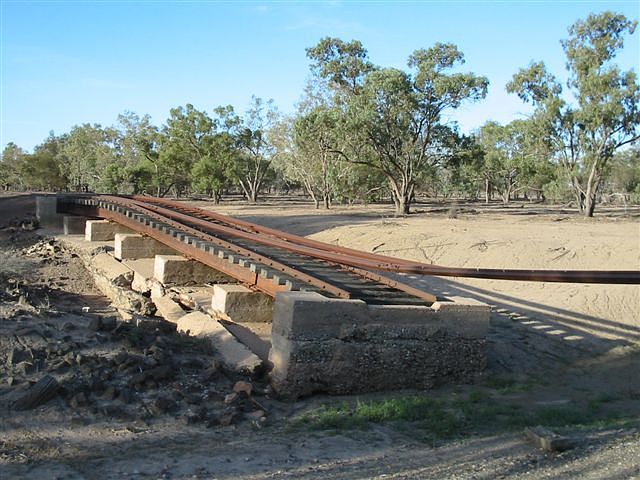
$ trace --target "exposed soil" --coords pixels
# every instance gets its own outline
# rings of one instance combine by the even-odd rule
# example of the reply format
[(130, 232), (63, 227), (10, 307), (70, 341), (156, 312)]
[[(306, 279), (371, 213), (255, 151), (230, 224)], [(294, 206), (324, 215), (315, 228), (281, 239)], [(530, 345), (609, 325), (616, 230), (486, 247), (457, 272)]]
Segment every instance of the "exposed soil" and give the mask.
[[(288, 403), (274, 398), (265, 383), (255, 382), (250, 396), (242, 392), (238, 399), (224, 403), (237, 380), (222, 370), (204, 344), (179, 335), (155, 320), (143, 320), (138, 326), (115, 319), (115, 312), (95, 290), (78, 257), (32, 229), (29, 220), (35, 206), (31, 197), (0, 198), (0, 433), (0, 477), (5, 478), (398, 478), (640, 478), (640, 332), (639, 287), (543, 284), (490, 281), (405, 278), (438, 294), (471, 296), (495, 305), (490, 328), (489, 369), (476, 386), (446, 386), (428, 393), (435, 398), (463, 398), (477, 393), (534, 410), (541, 405), (561, 405), (581, 411), (588, 404), (597, 407), (602, 423), (563, 431), (578, 438), (575, 447), (563, 453), (544, 453), (525, 438), (521, 430), (501, 434), (469, 430), (427, 445), (412, 430), (378, 422), (366, 429), (327, 431), (292, 428), (292, 420), (322, 405), (390, 398), (394, 395), (375, 394), (356, 397), (314, 397)], [(392, 219), (386, 206), (318, 212), (299, 206), (262, 205), (253, 208), (226, 204), (217, 209), (301, 234), (314, 234), (314, 238), (396, 256), (447, 265), (558, 268), (637, 269), (640, 265), (640, 223), (627, 212), (613, 211), (593, 221), (584, 221), (558, 209), (545, 212), (538, 207), (493, 211), (467, 204), (455, 220), (447, 218), (448, 207), (422, 206), (423, 212), (405, 219)], [(48, 374), (59, 384), (53, 396), (33, 408), (18, 410), (25, 393)], [(610, 418), (624, 418), (624, 422), (604, 421)]]

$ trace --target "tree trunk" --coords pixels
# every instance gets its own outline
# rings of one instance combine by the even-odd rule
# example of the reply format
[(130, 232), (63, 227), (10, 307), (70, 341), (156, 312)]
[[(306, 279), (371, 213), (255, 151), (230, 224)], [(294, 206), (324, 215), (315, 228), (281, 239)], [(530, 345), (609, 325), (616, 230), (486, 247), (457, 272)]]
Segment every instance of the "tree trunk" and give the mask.
[(489, 204), (490, 200), (490, 183), (489, 179), (485, 179), (485, 203), (488, 204)]
[(600, 178), (598, 170), (599, 159), (596, 159), (593, 164), (591, 169), (590, 174), (587, 180), (586, 191), (584, 194), (585, 200), (585, 205), (584, 212), (585, 217), (593, 217), (596, 204), (597, 194), (598, 187), (600, 182)]

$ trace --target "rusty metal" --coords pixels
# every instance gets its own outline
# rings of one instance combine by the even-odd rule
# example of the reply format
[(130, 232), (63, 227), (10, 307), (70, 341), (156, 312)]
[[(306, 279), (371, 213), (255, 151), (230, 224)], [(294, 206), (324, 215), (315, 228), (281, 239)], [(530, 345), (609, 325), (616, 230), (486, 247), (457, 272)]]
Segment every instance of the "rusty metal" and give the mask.
[[(135, 204), (169, 217), (173, 217), (183, 222), (191, 223), (207, 229), (270, 246), (280, 248), (314, 258), (321, 258), (337, 268), (343, 268), (358, 276), (395, 289), (431, 303), (436, 302), (436, 297), (429, 293), (410, 286), (398, 281), (384, 276), (352, 265), (347, 268), (344, 267), (345, 261), (333, 261), (331, 255), (326, 255), (326, 251), (304, 246), (300, 246), (289, 241), (282, 240), (274, 236), (266, 237), (260, 233), (243, 230), (218, 224), (213, 224), (208, 220), (196, 218), (192, 215), (174, 211), (160, 207), (150, 207), (147, 202), (134, 199)], [(245, 222), (246, 225), (252, 225)]]
[[(369, 253), (323, 243), (249, 223), (241, 220), (190, 207), (185, 207), (178, 202), (146, 197), (136, 197), (152, 203), (162, 204), (193, 213), (205, 218), (238, 226), (274, 237), (282, 241), (277, 243), (279, 247), (332, 262), (359, 268), (409, 274), (444, 276), (544, 282), (619, 284), (640, 284), (640, 271), (626, 270), (611, 271), (595, 270), (542, 270), (473, 268), (449, 267), (427, 264)], [(267, 244), (267, 240), (262, 237), (253, 237), (258, 241)]]
[[(229, 262), (207, 253), (191, 245), (186, 244), (170, 235), (160, 232), (152, 227), (142, 224), (116, 212), (97, 206), (78, 206), (66, 207), (72, 213), (86, 215), (88, 210), (95, 215), (115, 221), (133, 230), (147, 235), (176, 250), (188, 257), (199, 261), (213, 268), (231, 276), (272, 296), (281, 291), (285, 291), (289, 288), (270, 279), (261, 276), (259, 272), (252, 272), (248, 269)], [(299, 271), (291, 267), (251, 251), (224, 241), (218, 238), (174, 221), (120, 197), (100, 196), (98, 200), (102, 199), (111, 203), (135, 210), (159, 222), (165, 223), (175, 229), (184, 231), (190, 235), (215, 244), (226, 249), (272, 268), (303, 282), (314, 286), (340, 298), (351, 298), (351, 294), (347, 291)]]

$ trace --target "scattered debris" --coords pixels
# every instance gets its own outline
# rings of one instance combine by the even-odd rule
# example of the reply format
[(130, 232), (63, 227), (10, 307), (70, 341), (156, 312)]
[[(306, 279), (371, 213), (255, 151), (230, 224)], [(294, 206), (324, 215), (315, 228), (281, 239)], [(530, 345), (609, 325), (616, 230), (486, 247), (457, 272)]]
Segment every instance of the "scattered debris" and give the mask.
[(525, 431), (526, 436), (539, 448), (545, 451), (557, 453), (566, 451), (574, 448), (577, 444), (576, 439), (559, 435), (549, 429), (539, 426), (531, 428), (527, 428)]

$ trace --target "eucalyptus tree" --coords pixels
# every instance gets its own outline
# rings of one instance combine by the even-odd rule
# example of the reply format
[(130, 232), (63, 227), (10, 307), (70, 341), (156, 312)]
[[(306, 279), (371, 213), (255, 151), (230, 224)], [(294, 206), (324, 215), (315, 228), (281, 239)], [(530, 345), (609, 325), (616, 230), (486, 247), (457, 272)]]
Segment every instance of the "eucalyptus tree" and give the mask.
[(12, 188), (21, 190), (24, 186), (24, 181), (21, 174), (21, 170), (23, 166), (26, 154), (24, 150), (11, 141), (5, 147), (0, 157), (0, 184), (4, 190), (8, 190)]
[(365, 77), (376, 68), (370, 61), (366, 50), (360, 41), (354, 40), (347, 42), (337, 38), (325, 37), (315, 46), (306, 49), (307, 57), (312, 60), (311, 70), (316, 76), (329, 82), (330, 86), (337, 90), (344, 90), (351, 94), (356, 94), (361, 90)]
[(170, 109), (170, 116), (162, 130), (162, 134), (159, 138), (159, 154), (157, 160), (154, 164), (155, 171), (154, 180), (158, 196), (165, 196), (172, 188), (178, 195), (192, 182), (191, 174), (195, 165), (205, 160), (211, 153), (214, 131), (214, 124), (212, 119), (204, 112), (197, 110), (192, 104)]
[(97, 124), (92, 125), (86, 122), (86, 124), (74, 126), (67, 136), (61, 148), (62, 162), (69, 186), (74, 191), (97, 191), (101, 189), (105, 169), (114, 162), (116, 153), (114, 146), (117, 134), (113, 128), (104, 128)]
[(488, 202), (488, 186), (490, 185), (498, 191), (504, 204), (508, 203), (516, 192), (530, 188), (528, 181), (536, 170), (537, 153), (527, 141), (526, 121), (517, 120), (504, 126), (492, 121), (487, 122), (479, 129), (478, 140), (483, 149), (483, 162), (481, 170), (487, 186), (484, 200)]
[(243, 117), (240, 124), (233, 129), (240, 153), (237, 163), (236, 178), (246, 197), (251, 203), (255, 203), (266, 178), (276, 150), (270, 138), (270, 132), (275, 126), (279, 119), (279, 114), (272, 99), (267, 101), (254, 96), (249, 109)]
[(350, 130), (359, 134), (369, 150), (368, 155), (348, 159), (353, 162), (367, 165), (383, 173), (387, 179), (396, 208), (396, 214), (408, 214), (417, 183), (430, 170), (450, 157), (458, 137), (455, 129), (446, 123), (443, 114), (459, 107), (464, 101), (474, 101), (485, 98), (489, 80), (471, 73), (449, 73), (456, 67), (464, 62), (464, 56), (455, 45), (438, 43), (434, 47), (415, 51), (409, 58), (408, 65), (412, 70), (411, 74), (391, 68), (373, 70), (366, 78), (361, 92), (350, 100), (347, 113)]
[[(635, 72), (631, 70), (624, 72), (613, 62), (618, 52), (623, 48), (625, 35), (635, 32), (637, 22), (629, 20), (623, 15), (607, 12), (589, 15), (586, 20), (579, 20), (569, 28), (569, 38), (561, 42), (567, 60), (566, 65), (569, 76), (564, 93), (561, 83), (547, 71), (543, 62), (535, 62), (517, 72), (507, 86), (507, 90), (518, 95), (523, 101), (532, 103), (536, 107), (532, 119), (538, 124), (553, 147), (557, 160), (571, 184), (574, 197), (581, 212), (586, 216), (593, 216), (600, 184), (607, 174), (609, 163), (618, 149), (640, 139), (640, 86)], [(572, 104), (567, 98), (576, 99)]]
[(213, 198), (216, 204), (220, 202), (223, 192), (231, 187), (238, 175), (239, 152), (237, 138), (233, 136), (240, 124), (240, 119), (234, 112), (233, 108), (229, 105), (217, 107), (214, 111), (214, 116), (212, 120), (212, 135), (210, 136), (206, 155), (193, 165), (191, 172), (193, 188), (199, 192), (205, 193)]

